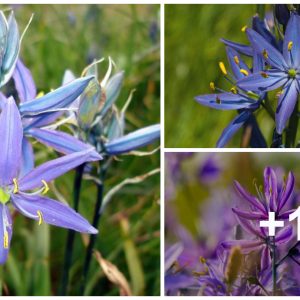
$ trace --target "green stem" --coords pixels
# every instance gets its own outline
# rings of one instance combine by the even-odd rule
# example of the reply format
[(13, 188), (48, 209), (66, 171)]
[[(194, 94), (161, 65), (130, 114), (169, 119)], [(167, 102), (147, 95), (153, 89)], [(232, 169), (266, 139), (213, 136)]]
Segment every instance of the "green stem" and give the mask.
[[(68, 233), (64, 259), (62, 279), (59, 294), (60, 296), (64, 296), (67, 294), (69, 278), (69, 271), (72, 263), (73, 249), (75, 237), (75, 233), (77, 233), (73, 230), (69, 230)], [(76, 168), (76, 171), (74, 181), (73, 190), (74, 192), (73, 197), (74, 201), (73, 206), (76, 212), (77, 211), (78, 211), (79, 202), (80, 198), (80, 193), (82, 181), (83, 173), (85, 165), (85, 163)]]
[[(100, 166), (99, 177), (100, 181), (97, 186), (97, 198), (95, 206), (94, 213), (93, 221), (92, 223), (93, 227), (98, 228), (99, 223), (101, 216), (101, 208), (103, 199), (104, 189), (104, 181), (106, 172), (106, 168), (102, 166), (102, 162), (100, 162)], [(80, 291), (81, 295), (84, 295), (85, 287), (87, 282), (87, 278), (90, 266), (94, 246), (96, 242), (97, 238), (98, 235), (91, 235), (90, 238), (86, 253), (81, 284)]]

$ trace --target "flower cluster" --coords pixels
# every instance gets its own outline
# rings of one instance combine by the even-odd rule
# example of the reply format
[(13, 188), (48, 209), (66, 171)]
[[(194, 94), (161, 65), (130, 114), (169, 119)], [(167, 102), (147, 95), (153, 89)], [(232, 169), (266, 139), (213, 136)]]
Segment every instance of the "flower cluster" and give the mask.
[[(255, 112), (262, 109), (266, 109), (270, 116), (276, 122), (271, 146), (276, 147), (294, 147), (296, 140), (297, 126), (291, 120), (297, 117), (297, 100), (299, 92), (300, 57), (299, 50), (300, 44), (299, 40), (300, 34), (300, 17), (297, 10), (293, 6), (277, 5), (273, 23), (261, 20), (257, 15), (253, 17), (251, 29), (246, 26), (241, 29), (247, 35), (250, 45), (245, 45), (223, 39), (221, 41), (225, 44), (232, 75), (221, 61), (219, 65), (222, 73), (232, 86), (229, 92), (219, 89), (212, 81), (210, 84), (211, 90), (220, 92), (215, 94), (197, 96), (196, 100), (201, 104), (215, 109), (226, 110), (237, 110), (238, 114), (224, 130), (218, 142), (216, 147), (224, 147), (238, 130), (243, 126), (252, 129), (248, 142), (252, 147), (267, 147), (267, 143), (260, 129), (255, 116)], [(276, 90), (277, 105), (276, 112), (273, 112), (272, 103), (269, 92)], [(240, 55), (249, 56), (252, 61), (252, 67), (248, 66)], [(282, 136), (286, 131), (286, 138), (284, 143)], [(281, 33), (278, 37), (274, 34), (277, 32)]]

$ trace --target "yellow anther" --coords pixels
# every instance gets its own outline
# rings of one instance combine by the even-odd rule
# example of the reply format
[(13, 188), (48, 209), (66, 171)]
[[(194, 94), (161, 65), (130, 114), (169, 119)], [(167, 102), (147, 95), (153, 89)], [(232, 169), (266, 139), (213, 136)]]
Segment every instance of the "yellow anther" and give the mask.
[(217, 104), (221, 104), (221, 100), (217, 95), (216, 97), (216, 102)]
[(293, 44), (292, 40), (291, 42), (290, 40), (287, 47), (289, 52), (290, 51), (291, 51)]
[(268, 53), (266, 49), (264, 49), (262, 53), (265, 59), (268, 59)]
[(36, 99), (43, 97), (41, 96), (44, 96), (44, 93), (45, 92), (41, 91), (37, 94)]
[(237, 65), (239, 64), (239, 60), (238, 56), (234, 56), (234, 60)]
[(14, 194), (18, 193), (19, 189), (18, 182), (16, 178), (13, 178), (14, 187), (13, 192)]
[(223, 62), (219, 62), (219, 66), (221, 70), (224, 75), (227, 75), (227, 71)]
[(266, 73), (264, 72), (262, 72), (260, 73), (262, 77), (267, 78), (270, 76)]
[(233, 94), (237, 94), (237, 88), (236, 87), (232, 87), (230, 90)]
[(207, 263), (206, 262), (206, 259), (204, 257), (200, 256), (199, 259), (199, 261), (203, 264)]
[(39, 220), (38, 221), (38, 225), (41, 225), (43, 222), (43, 216), (41, 211), (39, 210), (38, 209), (37, 213)]
[(244, 69), (240, 69), (240, 73), (245, 74), (243, 75), (248, 76), (249, 75), (248, 71)]
[(215, 91), (215, 86), (214, 82), (210, 82), (210, 84), (209, 85), (211, 90), (214, 91)]
[(4, 249), (8, 249), (9, 247), (9, 239), (7, 231), (4, 232), (3, 241), (3, 245)]
[(44, 190), (43, 190), (42, 194), (45, 194), (49, 191), (49, 187), (46, 181), (45, 180), (41, 180), (44, 186)]
[(243, 32), (245, 32), (248, 27), (247, 25), (246, 25), (242, 27), (241, 30)]

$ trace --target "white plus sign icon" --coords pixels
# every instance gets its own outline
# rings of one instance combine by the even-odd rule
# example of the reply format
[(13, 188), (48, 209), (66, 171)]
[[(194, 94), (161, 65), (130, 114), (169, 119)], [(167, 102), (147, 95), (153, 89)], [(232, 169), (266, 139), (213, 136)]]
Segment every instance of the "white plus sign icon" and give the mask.
[(269, 230), (269, 236), (275, 236), (275, 229), (284, 226), (284, 221), (276, 221), (275, 218), (275, 212), (269, 212), (269, 217), (268, 221), (260, 221), (260, 227), (267, 227)]

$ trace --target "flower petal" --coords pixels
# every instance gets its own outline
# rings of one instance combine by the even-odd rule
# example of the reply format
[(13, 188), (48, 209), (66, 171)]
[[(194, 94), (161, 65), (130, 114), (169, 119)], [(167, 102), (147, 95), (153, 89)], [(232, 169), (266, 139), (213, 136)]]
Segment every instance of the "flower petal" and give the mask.
[(0, 203), (0, 264), (4, 264), (6, 262), (10, 246), (12, 235), (12, 221), (10, 213), (8, 208), (4, 204)]
[(119, 154), (127, 152), (147, 145), (160, 138), (160, 125), (156, 124), (137, 130), (119, 138), (117, 138), (105, 144), (105, 148), (107, 153), (111, 155)]
[(241, 73), (240, 69), (246, 70), (249, 74), (250, 72), (250, 71), (248, 67), (244, 62), (238, 53), (238, 52), (233, 49), (229, 47), (226, 47), (226, 49), (228, 60), (235, 78), (237, 79), (241, 79), (245, 77), (245, 75)]
[(17, 177), (20, 167), (20, 163), (22, 155), (22, 147), (23, 131), (21, 119), (19, 112), (14, 99), (11, 97), (1, 104), (2, 111), (0, 115), (0, 139), (1, 143), (0, 154), (0, 186), (4, 186), (13, 182), (13, 178)]
[[(252, 29), (248, 28), (246, 30), (248, 38), (255, 51), (259, 53), (267, 61), (269, 65), (276, 67), (281, 70), (284, 70), (287, 66), (287, 65), (281, 53), (275, 48), (258, 33)], [(267, 53), (264, 56), (263, 53)]]
[(253, 240), (255, 241), (249, 240), (232, 240), (230, 241), (225, 241), (221, 243), (221, 247), (222, 246), (227, 250), (232, 248), (233, 247), (240, 246), (242, 249), (245, 254), (245, 251), (248, 252), (259, 249), (261, 247), (262, 243), (260, 240)]
[[(290, 17), (289, 21), (287, 25), (284, 37), (283, 46), (283, 55), (286, 61), (291, 67), (293, 66), (298, 67), (300, 63), (300, 43), (299, 39), (300, 33), (300, 16), (299, 16), (294, 13), (292, 13)], [(290, 50), (288, 50), (289, 46), (288, 48), (290, 42), (292, 42), (292, 46)]]
[(236, 217), (240, 224), (243, 228), (244, 229), (249, 233), (255, 235), (255, 236), (263, 239), (265, 238), (262, 233), (261, 231), (254, 227), (253, 223), (252, 222), (247, 220), (243, 218), (240, 218), (237, 214)]
[(219, 39), (226, 45), (229, 46), (237, 51), (238, 51), (242, 54), (249, 56), (252, 56), (253, 54), (253, 48), (250, 46), (234, 42), (227, 40), (223, 38)]
[(289, 210), (288, 210), (282, 213), (279, 213), (278, 218), (278, 220), (285, 220), (289, 219), (289, 215), (293, 213), (294, 211), (295, 213), (295, 209), (291, 209)]
[(261, 257), (261, 271), (262, 271), (269, 268), (271, 265), (271, 257), (269, 248), (265, 245), (264, 246), (262, 250)]
[(282, 244), (288, 242), (293, 236), (293, 229), (292, 225), (289, 225), (285, 227), (277, 232), (275, 236), (275, 240), (276, 244)]
[(256, 103), (256, 101), (238, 94), (228, 93), (221, 93), (217, 94), (211, 94), (196, 96), (195, 99), (197, 102), (203, 105), (216, 109), (225, 110), (229, 110), (247, 108)]
[(37, 195), (30, 195), (12, 194), (12, 203), (17, 210), (21, 213), (27, 217), (37, 220), (40, 222), (44, 221), (46, 223), (60, 227), (71, 229), (80, 232), (84, 233), (95, 234), (99, 231), (93, 227), (89, 222), (78, 213), (70, 207), (62, 203), (55, 200)]
[(232, 208), (232, 211), (239, 216), (246, 219), (251, 220), (265, 220), (266, 218), (267, 217), (263, 214), (258, 212), (250, 211), (244, 211), (236, 208)]
[(23, 63), (20, 59), (18, 59), (15, 70), (14, 69), (13, 77), (15, 84), (16, 89), (18, 93), (19, 98), (21, 102), (32, 100), (36, 97), (36, 88), (32, 75), (30, 71)]
[(34, 189), (39, 188), (43, 186), (42, 180), (48, 182), (58, 177), (72, 169), (84, 163), (84, 162), (97, 160), (100, 158), (96, 159), (91, 158), (91, 152), (94, 151), (92, 148), (80, 152), (76, 152), (47, 162), (37, 167), (29, 173), (20, 179), (18, 183), (20, 191), (25, 191)]
[(20, 173), (20, 175), (18, 176), (22, 177), (34, 169), (34, 156), (33, 149), (31, 144), (25, 136), (23, 137), (22, 146), (22, 163)]
[(266, 167), (264, 170), (264, 191), (267, 202), (269, 205), (270, 211), (274, 212), (276, 210), (277, 206), (278, 196), (277, 183), (277, 179), (276, 175), (274, 171), (271, 167)]
[(276, 112), (275, 121), (276, 119), (276, 129), (277, 133), (282, 134), (287, 122), (291, 115), (294, 109), (296, 104), (299, 91), (298, 92), (297, 84), (296, 80), (293, 80), (292, 83), (287, 86), (283, 91), (283, 92), (280, 97), (279, 100)]
[(262, 212), (264, 215), (266, 212), (266, 210), (264, 205), (260, 202), (258, 198), (253, 196), (246, 191), (239, 183), (240, 182), (234, 181), (234, 185), (237, 191), (241, 197), (242, 198), (249, 202), (252, 205)]
[(68, 107), (72, 102), (76, 100), (78, 96), (82, 93), (87, 86), (90, 81), (95, 77), (90, 76), (89, 77), (85, 77), (77, 79), (66, 85), (62, 86), (55, 90), (37, 99), (32, 100), (20, 104), (20, 112), (22, 116), (31, 116), (42, 113), (49, 112), (57, 111), (60, 109)]
[(290, 198), (294, 190), (295, 182), (295, 178), (293, 173), (291, 172), (289, 172), (286, 182), (283, 188), (284, 190), (279, 200), (277, 211), (280, 212), (280, 211), (285, 205)]
[(246, 110), (236, 116), (223, 131), (218, 141), (216, 146), (219, 148), (222, 148), (226, 146), (226, 145), (232, 137), (244, 124), (249, 118), (251, 114), (252, 113), (248, 110)]

